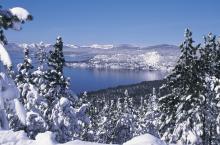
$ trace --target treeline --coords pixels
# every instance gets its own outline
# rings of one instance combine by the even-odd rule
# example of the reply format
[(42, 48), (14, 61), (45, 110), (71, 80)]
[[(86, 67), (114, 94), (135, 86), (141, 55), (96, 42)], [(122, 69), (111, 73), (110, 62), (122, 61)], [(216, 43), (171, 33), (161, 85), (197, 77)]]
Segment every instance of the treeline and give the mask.
[(115, 95), (114, 97), (108, 99), (108, 95), (105, 97), (92, 97), (85, 93), (80, 97), (79, 104), (89, 102), (90, 104), (87, 112), (90, 117), (91, 121), (90, 125), (85, 128), (87, 133), (85, 137), (84, 135), (84, 140), (88, 141), (92, 141), (102, 143), (121, 144), (127, 141), (136, 136), (146, 133), (150, 133), (155, 136), (159, 137), (156, 127), (156, 117), (160, 114), (157, 110), (157, 94), (155, 89), (153, 88), (150, 94), (139, 96), (140, 98), (135, 100), (135, 98), (130, 96), (129, 92), (126, 88), (120, 96)]

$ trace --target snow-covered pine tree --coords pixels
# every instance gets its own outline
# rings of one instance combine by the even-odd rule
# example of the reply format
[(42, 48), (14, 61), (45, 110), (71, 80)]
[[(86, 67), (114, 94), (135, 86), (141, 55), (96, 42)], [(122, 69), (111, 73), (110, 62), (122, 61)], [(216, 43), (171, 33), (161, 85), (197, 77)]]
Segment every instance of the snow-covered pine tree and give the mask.
[(65, 77), (63, 73), (64, 65), (65, 61), (63, 53), (63, 45), (62, 38), (58, 37), (55, 45), (54, 46), (54, 51), (50, 51), (49, 57), (48, 60), (48, 65), (49, 69), (48, 70), (45, 74), (46, 84), (44, 91), (45, 92), (43, 95), (47, 100), (48, 105), (48, 109), (46, 110), (46, 114), (48, 117), (46, 120), (49, 126), (49, 130), (55, 132), (56, 134), (56, 140), (59, 142), (64, 142), (75, 139), (80, 138), (80, 131), (82, 131), (83, 127), (90, 122), (88, 117), (86, 115), (86, 110), (87, 106), (86, 104), (82, 105), (79, 109), (74, 108), (75, 100), (76, 102), (78, 98), (69, 90), (69, 79)]
[(159, 101), (159, 108), (161, 113), (160, 120), (160, 132), (162, 136), (166, 141), (175, 143), (179, 140), (183, 140), (183, 142), (188, 142), (188, 139), (183, 137), (188, 135), (191, 133), (197, 136), (197, 132), (193, 132), (195, 125), (193, 124), (198, 118), (199, 113), (201, 105), (202, 95), (204, 89), (203, 84), (203, 80), (200, 76), (199, 67), (197, 59), (197, 55), (198, 49), (201, 45), (193, 46), (192, 32), (188, 29), (186, 29), (185, 34), (185, 40), (180, 46), (181, 51), (181, 55), (174, 69), (171, 74), (167, 77), (167, 81), (163, 88), (169, 93), (164, 96), (160, 96)]
[(43, 97), (39, 95), (39, 84), (42, 84), (42, 81), (39, 80), (39, 77), (36, 76), (36, 74), (40, 74), (39, 71), (34, 71), (36, 72), (32, 73), (33, 69), (33, 67), (31, 63), (32, 62), (30, 56), (28, 47), (26, 46), (24, 49), (24, 62), (20, 64), (18, 64), (18, 73), (15, 80), (20, 93), (20, 100), (23, 104), (24, 105), (27, 112), (25, 128), (25, 130), (30, 138), (35, 138), (36, 135), (40, 132), (45, 132), (47, 129), (47, 124), (45, 120), (44, 121), (45, 114), (45, 110), (46, 110), (48, 106), (47, 101)]
[[(95, 137), (95, 141), (102, 143), (122, 143), (128, 140), (134, 136), (135, 135), (136, 116), (132, 113), (133, 107), (133, 101), (130, 97), (127, 90), (125, 90), (124, 95), (124, 97), (120, 97), (106, 101), (106, 99), (102, 100), (96, 99), (95, 102), (91, 102), (91, 104), (96, 104), (91, 106), (90, 110), (98, 110), (92, 112), (96, 112), (96, 115), (92, 115), (91, 117), (92, 123), (92, 127), (94, 131)], [(105, 106), (101, 107), (100, 107), (103, 103), (104, 105)], [(101, 109), (96, 108), (98, 105)]]
[[(99, 143), (113, 143), (114, 135), (114, 131), (115, 125), (118, 119), (118, 114), (119, 112), (117, 110), (118, 101), (112, 99), (109, 105), (105, 105), (105, 106), (101, 112), (99, 116), (98, 122), (98, 126), (97, 130), (98, 130), (96, 133), (98, 140)], [(94, 129), (96, 129), (95, 127)]]
[(116, 114), (114, 114), (115, 116), (113, 123), (114, 129), (112, 129), (112, 142), (110, 143), (114, 143), (121, 144), (127, 141), (132, 138), (135, 134), (136, 118), (136, 117), (133, 110), (133, 100), (129, 95), (127, 90), (126, 89), (124, 93), (125, 97), (121, 98), (118, 98), (117, 104)]
[(215, 58), (214, 63), (215, 63), (214, 66), (214, 75), (218, 78), (220, 78), (220, 39), (219, 37), (217, 41), (216, 39), (216, 47), (215, 56), (214, 60)]
[(204, 75), (209, 76), (214, 76), (215, 74), (215, 72), (213, 72), (217, 69), (214, 68), (217, 62), (216, 61), (216, 57), (219, 57), (215, 54), (217, 54), (217, 49), (216, 36), (211, 33), (210, 33), (206, 36), (204, 36), (204, 45), (205, 46), (201, 47), (200, 52), (200, 68), (202, 71)]
[(46, 55), (46, 51), (44, 49), (43, 44), (41, 44), (38, 46), (38, 50), (34, 57), (36, 57), (38, 62), (37, 64), (38, 66), (36, 70), (34, 72), (33, 70), (32, 77), (33, 78), (32, 81), (34, 86), (33, 86), (37, 94), (36, 102), (35, 103), (35, 107), (36, 107), (38, 111), (44, 119), (48, 118), (46, 113), (47, 111), (48, 105), (48, 101), (46, 97), (45, 98), (46, 90), (47, 89), (45, 89), (48, 83), (46, 79), (45, 78), (46, 71), (47, 67), (46, 65), (47, 65), (46, 61), (47, 61)]
[(147, 112), (147, 102), (146, 98), (141, 96), (140, 105), (137, 109), (137, 126), (135, 128), (135, 136), (143, 134), (147, 132), (147, 130), (145, 120), (145, 115)]
[[(214, 134), (213, 135), (213, 139), (215, 139), (217, 143), (215, 144), (219, 144), (220, 140), (219, 138), (220, 134), (220, 115), (219, 111), (216, 111), (217, 115), (217, 118), (215, 119), (216, 123), (215, 121), (216, 125), (216, 129), (215, 127), (216, 131), (215, 129), (216, 133)], [(214, 84), (214, 88), (216, 95), (215, 99), (218, 101), (216, 102), (218, 110), (220, 109), (220, 80), (216, 78), (214, 81), (213, 81), (215, 85)]]
[[(7, 72), (8, 76), (2, 73), (1, 76), (1, 89), (0, 87), (1, 93), (1, 97), (0, 95), (1, 100), (1, 104), (5, 103), (1, 108), (1, 113), (6, 113), (7, 115), (8, 122), (9, 127), (15, 130), (18, 130), (22, 128), (25, 123), (25, 118), (24, 115), (26, 114), (21, 112), (23, 106), (21, 106), (20, 102), (16, 99), (20, 97), (19, 96), (18, 89), (16, 88), (14, 83), (10, 77), (12, 77), (13, 76), (12, 71), (12, 63), (9, 55), (4, 46), (5, 45), (7, 44), (7, 40), (4, 34), (3, 30), (12, 29), (21, 30), (21, 24), (22, 24), (29, 20), (32, 20), (33, 18), (29, 13), (28, 11), (22, 8), (18, 7), (17, 7), (10, 9), (2, 9), (2, 6), (0, 9), (0, 42), (1, 40), (0, 47), (0, 57), (2, 62), (4, 66), (6, 66), (8, 73)], [(20, 112), (16, 109), (17, 108), (21, 109)], [(1, 114), (1, 116), (4, 115), (5, 114)]]
[(45, 49), (44, 44), (42, 41), (39, 45), (37, 45), (38, 50), (37, 51), (35, 54), (35, 58), (37, 59), (38, 67), (42, 70), (43, 70), (45, 65), (46, 65), (47, 55), (47, 53)]
[(48, 83), (45, 89), (46, 94), (45, 95), (51, 103), (52, 103), (58, 99), (59, 99), (64, 95), (70, 99), (74, 99), (73, 97), (71, 98), (71, 96), (66, 96), (68, 95), (66, 91), (69, 83), (69, 81), (65, 76), (64, 78), (63, 70), (65, 61), (63, 53), (63, 44), (62, 39), (61, 37), (57, 37), (56, 43), (54, 46), (54, 51), (50, 51), (49, 53), (48, 60), (48, 65), (49, 69), (48, 70), (45, 74), (45, 79), (46, 79)]
[[(145, 115), (143, 119), (144, 119), (146, 124), (145, 125), (147, 126), (145, 126), (147, 130), (147, 133), (149, 133), (159, 138), (159, 134), (157, 124), (158, 126), (157, 119), (159, 114), (158, 109), (157, 98), (156, 91), (155, 87), (154, 89), (153, 87), (152, 94), (149, 98), (148, 102), (148, 106), (147, 113)], [(144, 133), (146, 133), (145, 131)], [(143, 129), (144, 131), (144, 128)]]
[(80, 115), (84, 115), (84, 112), (81, 113), (83, 114), (78, 114), (78, 113), (73, 107), (71, 103), (67, 98), (63, 97), (59, 99), (52, 110), (51, 119), (52, 122), (53, 120), (53, 125), (51, 129), (56, 132), (56, 140), (62, 143), (79, 138), (80, 130), (81, 132), (81, 127), (79, 123), (79, 117), (84, 117)]
[(157, 101), (157, 96), (155, 88), (153, 88), (152, 95), (151, 93), (148, 97), (148, 102), (145, 98), (142, 102), (144, 102), (140, 104), (142, 105), (138, 108), (137, 127), (135, 129), (136, 135), (139, 135), (147, 133), (151, 134), (157, 137), (159, 137), (159, 133), (157, 128), (158, 122), (157, 124), (157, 119), (159, 115)]
[(18, 87), (20, 94), (20, 101), (24, 104), (28, 103), (27, 102), (27, 98), (26, 98), (28, 90), (29, 90), (29, 84), (33, 83), (32, 81), (32, 77), (33, 65), (31, 64), (32, 62), (31, 58), (29, 56), (29, 48), (26, 46), (24, 49), (24, 59), (23, 63), (18, 64), (17, 69), (18, 67), (18, 74), (16, 76), (15, 81)]
[(216, 37), (210, 33), (206, 36), (204, 36), (204, 45), (200, 50), (200, 57), (199, 61), (200, 67), (200, 77), (204, 79), (204, 85), (203, 83), (204, 88), (203, 93), (203, 98), (201, 104), (202, 104), (200, 109), (201, 113), (201, 119), (202, 121), (196, 123), (200, 125), (200, 129), (199, 127), (201, 133), (200, 135), (203, 144), (213, 145), (214, 144), (219, 144), (219, 138), (216, 132), (216, 119), (219, 111), (218, 110), (216, 97), (216, 93), (214, 89), (217, 84), (216, 83), (216, 72), (215, 72), (217, 69), (216, 64), (219, 62), (216, 62), (217, 53), (217, 46)]
[[(7, 40), (4, 34), (4, 30), (10, 29), (21, 30), (21, 24), (26, 23), (24, 22), (29, 21), (33, 19), (32, 15), (30, 15), (28, 11), (25, 9), (18, 7), (17, 7), (10, 9), (2, 9), (2, 7), (0, 7), (0, 37), (1, 45), (5, 45), (7, 44)], [(7, 52), (3, 49), (0, 49), (1, 53), (1, 59), (3, 63), (6, 67), (8, 75), (11, 77), (13, 77), (12, 65), (11, 61), (8, 60), (9, 56)], [(7, 59), (5, 58), (8, 57)], [(6, 59), (3, 59), (4, 58)]]

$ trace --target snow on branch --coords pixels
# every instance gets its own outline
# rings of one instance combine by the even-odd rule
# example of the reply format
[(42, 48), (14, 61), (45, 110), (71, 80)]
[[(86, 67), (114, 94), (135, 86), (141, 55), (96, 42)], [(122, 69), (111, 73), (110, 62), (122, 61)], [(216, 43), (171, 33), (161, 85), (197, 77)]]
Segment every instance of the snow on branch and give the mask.
[(6, 65), (9, 69), (12, 65), (12, 62), (10, 57), (5, 47), (0, 43), (0, 60), (2, 61), (3, 65)]

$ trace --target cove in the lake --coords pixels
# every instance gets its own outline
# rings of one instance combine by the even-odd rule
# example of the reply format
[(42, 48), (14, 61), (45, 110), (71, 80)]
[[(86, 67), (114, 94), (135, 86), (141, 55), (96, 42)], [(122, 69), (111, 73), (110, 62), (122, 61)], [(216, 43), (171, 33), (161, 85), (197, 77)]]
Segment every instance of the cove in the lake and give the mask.
[(158, 71), (142, 71), (122, 70), (108, 70), (94, 69), (76, 68), (72, 68), (66, 67), (65, 70), (65, 75), (71, 78), (71, 90), (78, 94), (79, 93), (86, 91), (93, 91), (106, 88), (119, 86), (120, 85), (125, 85), (137, 83), (144, 81), (148, 81), (157, 80), (163, 79), (167, 73), (168, 72)]

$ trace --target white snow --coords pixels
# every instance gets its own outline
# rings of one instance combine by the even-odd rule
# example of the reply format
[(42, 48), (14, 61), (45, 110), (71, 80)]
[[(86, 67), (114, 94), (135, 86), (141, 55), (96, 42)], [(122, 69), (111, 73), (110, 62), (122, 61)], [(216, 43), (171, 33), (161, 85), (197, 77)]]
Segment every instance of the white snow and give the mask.
[(5, 131), (0, 131), (0, 145), (105, 145), (107, 144), (103, 144), (88, 142), (86, 142), (78, 140), (71, 141), (63, 144), (60, 144), (54, 141), (54, 134), (50, 132), (41, 133), (37, 135), (35, 140), (31, 140), (27, 137), (25, 132), (24, 131), (20, 131), (14, 132), (10, 130), (3, 130)]
[(14, 99), (15, 105), (16, 114), (18, 115), (19, 119), (23, 125), (24, 123), (25, 125), (26, 119), (26, 112), (23, 106), (19, 101), (18, 99)]
[(62, 107), (67, 106), (65, 105), (69, 104), (69, 100), (66, 98), (62, 97), (59, 101), (59, 105)]
[(38, 134), (36, 137), (36, 144), (43, 145), (43, 144), (47, 145), (51, 145), (55, 144), (55, 140), (54, 142), (55, 137), (53, 133), (48, 131), (47, 132)]
[(163, 141), (157, 138), (152, 135), (149, 134), (145, 134), (140, 136), (135, 137), (129, 141), (123, 144), (124, 145), (166, 145)]
[(0, 59), (4, 65), (6, 65), (8, 68), (12, 66), (12, 62), (10, 57), (5, 47), (0, 43)]
[(65, 44), (66, 47), (75, 48), (80, 48), (76, 45), (72, 44)]
[(85, 46), (83, 47), (88, 47), (98, 49), (111, 49), (115, 46), (114, 45), (108, 44), (103, 45), (97, 44), (93, 44), (90, 46)]
[(20, 131), (16, 132), (10, 131), (6, 130), (8, 131), (0, 131), (0, 144), (3, 145), (29, 145), (33, 143), (33, 141), (29, 140), (25, 133), (23, 132), (25, 131)]
[(28, 21), (30, 16), (31, 16), (29, 12), (25, 9), (20, 7), (15, 7), (11, 9), (8, 10), (12, 13), (12, 15), (17, 17), (19, 21), (13, 21), (13, 24), (12, 29), (17, 30), (18, 30), (18, 31), (22, 29), (21, 25), (23, 24), (21, 23)]
[[(39, 133), (34, 140), (29, 139), (24, 131), (20, 131), (14, 132), (10, 130), (1, 130), (0, 133), (0, 144), (3, 145), (44, 145), (106, 145), (108, 144), (103, 144), (92, 142), (88, 142), (77, 140), (71, 141), (66, 143), (60, 144), (55, 141), (54, 138), (55, 137), (53, 133), (48, 131), (44, 133)], [(145, 134), (137, 137), (135, 137), (122, 145), (166, 145), (164, 142), (157, 138), (149, 134)]]
[(20, 21), (24, 21), (28, 20), (28, 16), (30, 16), (30, 14), (26, 9), (19, 7), (13, 7), (15, 8), (11, 8), (9, 11), (13, 14), (11, 15), (17, 16), (17, 17)]
[[(184, 135), (182, 136), (186, 138), (183, 139), (187, 140), (187, 144), (190, 144), (195, 145), (200, 143), (201, 142), (198, 136), (196, 134), (195, 136), (195, 132), (194, 134), (191, 130), (190, 132), (187, 132), (189, 133), (184, 136)], [(179, 140), (177, 144), (178, 145), (185, 145)]]
[(153, 52), (149, 52), (142, 55), (144, 60), (146, 64), (153, 66), (159, 65), (158, 64), (160, 60), (160, 54), (158, 52), (154, 51)]
[[(66, 65), (70, 67), (79, 68), (92, 68), (111, 69), (115, 69), (138, 70), (154, 70), (171, 71), (175, 65), (177, 60), (180, 53), (179, 49), (175, 46), (165, 46), (163, 45), (159, 46), (142, 48), (140, 47), (126, 48), (128, 47), (120, 47), (114, 46), (112, 49), (102, 49), (109, 44), (99, 45), (99, 44), (92, 46), (81, 46), (68, 44), (64, 46), (64, 53), (66, 61)], [(11, 44), (7, 47), (9, 51), (14, 50), (22, 51), (21, 47), (25, 48), (27, 45), (31, 53), (35, 53), (39, 47), (45, 48), (47, 52), (53, 49), (53, 45), (44, 43), (35, 43), (31, 44)], [(16, 56), (12, 56), (16, 58), (20, 61), (20, 57)], [(108, 45), (110, 46), (107, 48), (111, 48), (113, 46)], [(99, 48), (100, 49), (94, 49)]]

